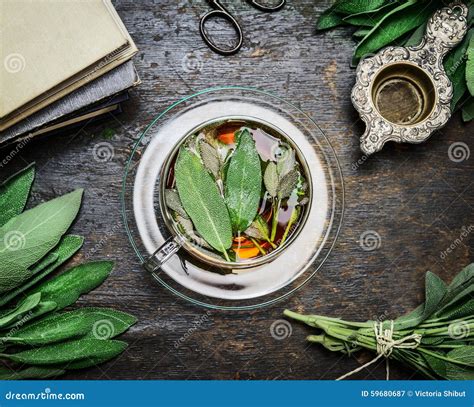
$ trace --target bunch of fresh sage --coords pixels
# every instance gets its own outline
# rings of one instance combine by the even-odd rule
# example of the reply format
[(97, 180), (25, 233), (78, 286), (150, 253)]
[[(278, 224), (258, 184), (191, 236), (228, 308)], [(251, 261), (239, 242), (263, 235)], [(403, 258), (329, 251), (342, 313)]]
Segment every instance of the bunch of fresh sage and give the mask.
[(74, 303), (79, 297), (100, 285), (109, 275), (113, 267), (113, 261), (93, 261), (79, 265), (49, 279), (45, 279), (67, 261), (81, 248), (84, 238), (66, 233), (77, 215), (81, 204), (83, 190), (78, 190), (41, 204), (29, 210), (24, 210), (35, 175), (34, 165), (30, 165), (4, 182), (0, 187), (0, 358), (3, 363), (0, 368), (0, 379), (42, 378), (53, 377), (63, 374), (66, 370), (90, 367), (104, 362), (122, 353), (128, 344), (111, 338), (124, 332), (136, 322), (136, 318), (123, 312), (104, 308), (83, 308), (71, 311), (61, 311)]
[(474, 380), (474, 263), (463, 269), (448, 286), (432, 272), (426, 272), (425, 293), (425, 302), (413, 311), (393, 321), (377, 321), (355, 322), (318, 315), (303, 315), (287, 310), (283, 314), (317, 329), (323, 333), (308, 336), (307, 341), (315, 343), (319, 343), (329, 350), (349, 355), (362, 349), (377, 352), (377, 356), (365, 365), (348, 374), (353, 373), (383, 357), (393, 359), (406, 364), (431, 379)]
[[(445, 2), (441, 0), (376, 0), (372, 1), (358, 0), (338, 0), (321, 15), (317, 23), (317, 29), (323, 30), (342, 25), (357, 27), (352, 36), (358, 43), (355, 49), (351, 65), (356, 65), (360, 59), (373, 54), (382, 48), (389, 45), (413, 46), (419, 44), (425, 32), (427, 22), (430, 17), (438, 8), (446, 6)], [(444, 61), (445, 70), (453, 85), (454, 91), (451, 107), (453, 111), (461, 109), (464, 122), (474, 119), (474, 29), (470, 28), (463, 41), (448, 54)], [(468, 22), (471, 28), (474, 21), (474, 6), (472, 0), (468, 0), (469, 11)]]

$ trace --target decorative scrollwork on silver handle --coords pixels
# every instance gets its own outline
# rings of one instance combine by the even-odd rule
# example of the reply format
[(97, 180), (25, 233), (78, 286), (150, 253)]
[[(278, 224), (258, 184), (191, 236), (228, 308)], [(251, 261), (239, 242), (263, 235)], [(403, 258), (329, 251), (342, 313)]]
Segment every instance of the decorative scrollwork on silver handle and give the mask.
[[(435, 12), (429, 19), (425, 36), (419, 45), (412, 47), (401, 47), (389, 46), (378, 52), (375, 56), (363, 59), (357, 67), (356, 82), (351, 94), (352, 102), (366, 125), (366, 129), (360, 140), (361, 150), (367, 155), (377, 152), (389, 141), (413, 143), (420, 143), (426, 140), (433, 132), (445, 125), (451, 115), (450, 103), (453, 95), (453, 87), (444, 69), (442, 61), (447, 52), (461, 41), (467, 31), (468, 26), (467, 21), (468, 8), (462, 3), (457, 1)], [(412, 96), (414, 109), (406, 112), (408, 104), (405, 95)], [(396, 96), (398, 91), (399, 104), (390, 96), (386, 96), (390, 92)], [(386, 104), (382, 103), (384, 94)]]

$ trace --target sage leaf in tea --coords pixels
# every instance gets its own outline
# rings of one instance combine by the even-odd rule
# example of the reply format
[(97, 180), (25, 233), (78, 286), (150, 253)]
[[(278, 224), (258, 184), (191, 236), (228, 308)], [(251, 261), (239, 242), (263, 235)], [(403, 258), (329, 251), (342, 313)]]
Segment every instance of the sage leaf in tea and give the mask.
[(299, 172), (294, 169), (288, 173), (281, 179), (279, 187), (278, 194), (279, 199), (288, 198), (292, 193), (298, 185), (299, 177)]
[(277, 170), (279, 178), (281, 179), (284, 177), (294, 169), (296, 165), (296, 154), (295, 150), (289, 148), (283, 151), (283, 156), (277, 158)]
[(200, 140), (198, 145), (201, 158), (206, 169), (213, 175), (216, 180), (220, 178), (221, 162), (218, 151), (210, 144), (204, 140)]
[(114, 266), (114, 263), (109, 261), (93, 261), (78, 265), (70, 269), (48, 281), (41, 283), (30, 291), (30, 293), (41, 293), (42, 301), (53, 301), (57, 303), (57, 309), (59, 310), (74, 303), (81, 295), (87, 293), (101, 284), (108, 277)]
[(264, 181), (265, 187), (267, 191), (271, 197), (276, 197), (278, 192), (279, 181), (279, 177), (277, 169), (277, 165), (273, 162), (269, 162), (265, 170), (264, 177)]
[(252, 223), (249, 228), (244, 231), (244, 234), (255, 239), (264, 240), (268, 242), (274, 249), (277, 247), (270, 239), (270, 232), (268, 223), (265, 221), (261, 215), (257, 215), (255, 219)]
[(34, 165), (30, 165), (7, 179), (0, 187), (0, 227), (2, 226), (14, 217), (18, 215), (23, 211), (29, 195), (32, 183), (34, 179), (35, 173)]
[(235, 151), (231, 157), (227, 173), (225, 189), (225, 197), (231, 220), (232, 226), (234, 232), (242, 232), (248, 228), (254, 219), (258, 211), (262, 184), (262, 177), (260, 159), (256, 148), (254, 139), (248, 130), (245, 129), (240, 132), (239, 140)]
[(232, 243), (232, 229), (228, 210), (220, 193), (216, 184), (197, 156), (185, 148), (181, 147), (175, 166), (175, 175), (177, 187), (180, 199), (186, 212), (191, 219), (198, 233), (215, 249), (220, 252), (228, 259), (226, 250), (230, 248)]
[(179, 197), (179, 196), (178, 192), (172, 189), (166, 189), (165, 192), (165, 202), (168, 207), (172, 210), (179, 214), (181, 217), (189, 219), (189, 217), (184, 209), (184, 208)]
[[(32, 269), (31, 274), (34, 276), (19, 287), (0, 296), (0, 307), (11, 301), (23, 292), (27, 290), (59, 267), (72, 257), (82, 246), (84, 240), (82, 237), (74, 235), (66, 235), (61, 240), (59, 244), (47, 255), (45, 259), (41, 261)], [(54, 263), (48, 263), (51, 258), (55, 258)]]
[(180, 228), (181, 233), (199, 246), (208, 249), (212, 250), (212, 248), (204, 239), (197, 235), (194, 229), (194, 226), (192, 222), (189, 218), (185, 218), (179, 215), (176, 215), (176, 220)]
[(54, 344), (10, 354), (0, 354), (0, 356), (15, 362), (36, 365), (53, 365), (82, 360), (88, 358), (113, 357), (124, 351), (127, 346), (126, 342), (115, 340), (104, 340), (87, 338)]
[(4, 278), (12, 278), (17, 272), (29, 267), (41, 259), (53, 248), (57, 245), (63, 235), (71, 225), (77, 214), (81, 203), (83, 190), (77, 190), (30, 209), (13, 218), (0, 228), (0, 274)]
[(36, 346), (58, 342), (77, 337), (87, 337), (105, 340), (110, 339), (123, 333), (132, 325), (136, 322), (136, 318), (126, 313), (104, 308), (82, 308), (74, 311), (59, 313), (55, 313), (31, 324), (26, 325), (18, 330), (12, 335), (0, 338), (0, 342), (21, 345)]

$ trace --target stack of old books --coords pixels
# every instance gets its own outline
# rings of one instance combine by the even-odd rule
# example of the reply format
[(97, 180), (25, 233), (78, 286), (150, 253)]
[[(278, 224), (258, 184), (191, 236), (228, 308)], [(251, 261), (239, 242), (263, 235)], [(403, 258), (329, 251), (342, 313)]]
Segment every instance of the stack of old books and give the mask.
[(62, 0), (39, 1), (33, 0), (0, 0), (0, 7), (0, 122), (0, 144), (14, 141), (53, 131), (96, 118), (107, 113), (120, 111), (122, 102), (128, 99), (128, 90), (140, 82), (130, 58), (137, 52), (136, 46), (109, 0), (66, 1)]

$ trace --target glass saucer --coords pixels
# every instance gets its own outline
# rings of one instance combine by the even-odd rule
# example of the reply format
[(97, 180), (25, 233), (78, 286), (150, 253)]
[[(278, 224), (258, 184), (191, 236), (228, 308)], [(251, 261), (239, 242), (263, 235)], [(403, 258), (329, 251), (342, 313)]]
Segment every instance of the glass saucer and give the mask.
[(275, 96), (261, 90), (238, 87), (224, 87), (204, 90), (174, 103), (158, 115), (147, 127), (135, 144), (125, 170), (122, 193), (122, 214), (129, 239), (142, 265), (173, 236), (164, 212), (162, 194), (166, 168), (178, 145), (190, 134), (205, 123), (220, 120), (237, 119), (248, 120), (272, 127), (288, 138), (302, 156), (309, 169), (309, 182), (312, 191), (308, 213), (297, 234), (289, 245), (276, 257), (255, 266), (235, 269), (225, 274), (216, 266), (202, 262), (183, 248), (152, 274), (159, 283), (175, 294), (195, 304), (216, 309), (251, 309), (272, 304), (289, 296), (311, 279), (327, 258), (336, 240), (342, 222), (344, 202), (343, 180), (337, 159), (331, 145), (317, 124), (295, 106)]

